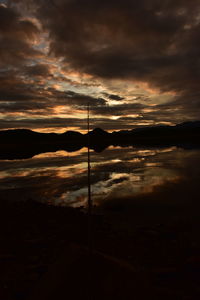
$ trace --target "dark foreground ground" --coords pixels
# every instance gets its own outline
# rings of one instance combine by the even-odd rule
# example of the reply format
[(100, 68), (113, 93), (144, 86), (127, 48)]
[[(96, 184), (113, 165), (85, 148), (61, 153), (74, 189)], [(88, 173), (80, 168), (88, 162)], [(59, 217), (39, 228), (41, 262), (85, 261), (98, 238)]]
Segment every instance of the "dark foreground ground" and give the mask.
[[(63, 299), (188, 299), (200, 299), (200, 239), (199, 234), (200, 224), (198, 213), (192, 217), (189, 211), (187, 218), (187, 208), (182, 212), (169, 211), (161, 212), (154, 216), (149, 206), (144, 211), (144, 206), (135, 206), (127, 213), (120, 209), (111, 212), (107, 207), (107, 213), (96, 215), (93, 219), (93, 255), (88, 256), (87, 241), (88, 237), (87, 232), (88, 224), (86, 215), (79, 210), (67, 208), (47, 206), (29, 201), (24, 203), (1, 204), (0, 219), (1, 224), (0, 229), (0, 299), (4, 300)], [(169, 218), (173, 213), (175, 217)]]

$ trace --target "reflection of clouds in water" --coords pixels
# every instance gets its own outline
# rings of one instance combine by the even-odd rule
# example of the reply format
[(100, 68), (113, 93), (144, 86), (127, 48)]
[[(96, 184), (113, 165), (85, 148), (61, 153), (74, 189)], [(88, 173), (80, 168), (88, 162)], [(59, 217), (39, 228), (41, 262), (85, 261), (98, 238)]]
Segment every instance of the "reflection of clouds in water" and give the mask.
[(160, 167), (163, 165), (160, 163), (153, 162), (151, 163), (145, 163), (145, 166), (148, 167)]
[(42, 153), (34, 156), (34, 159), (48, 158), (53, 157), (53, 158), (58, 157), (75, 157), (79, 156), (83, 153), (84, 154), (86, 150), (84, 149), (86, 148), (81, 148), (80, 150), (73, 152), (67, 152), (63, 150), (58, 151), (54, 152), (52, 152)]
[[(140, 170), (141, 175), (129, 174), (123, 174), (123, 180), (120, 182), (116, 182), (111, 179), (106, 182), (98, 183), (98, 186), (92, 187), (92, 191), (94, 189), (94, 195), (96, 190), (97, 191), (102, 190), (101, 196), (100, 198), (97, 192), (97, 197), (94, 196), (94, 200), (95, 204), (100, 205), (102, 201), (107, 201), (111, 198), (126, 197), (134, 196), (140, 194), (149, 193), (153, 191), (155, 187), (165, 184), (165, 182), (173, 181), (174, 182), (180, 180), (181, 177), (177, 175), (174, 170), (157, 169), (153, 169), (145, 170), (144, 169)], [(108, 184), (112, 182), (112, 184)]]
[[(131, 147), (126, 148), (112, 147), (101, 153), (91, 152), (92, 168), (91, 172), (92, 194), (93, 201), (97, 205), (114, 197), (129, 197), (140, 194), (149, 193), (158, 187), (163, 186), (170, 182), (176, 183), (184, 178), (186, 179), (192, 176), (200, 176), (198, 172), (200, 160), (198, 150), (187, 151), (173, 147), (164, 149), (139, 149)], [(67, 153), (63, 151), (41, 154), (31, 159), (16, 161), (2, 161), (0, 169), (1, 194), (5, 190), (9, 190), (15, 192), (16, 189), (26, 191), (26, 195), (33, 199), (58, 205), (63, 205), (80, 206), (85, 205), (87, 198), (87, 148), (73, 153)]]
[(68, 167), (66, 166), (60, 167), (58, 171), (57, 172), (57, 176), (61, 178), (67, 178), (77, 175), (75, 176), (82, 174), (86, 172), (87, 163), (80, 163), (82, 164), (73, 165), (73, 167)]
[[(101, 180), (92, 185), (92, 197), (94, 205), (101, 205), (102, 201), (109, 200), (109, 198), (118, 197), (128, 197), (132, 195), (134, 196), (141, 193), (148, 193), (153, 191), (156, 186), (162, 185), (166, 182), (172, 181), (174, 182), (181, 178), (176, 175), (174, 171), (170, 170), (160, 169), (155, 170), (152, 168), (148, 170), (140, 170), (141, 174), (121, 173), (122, 174), (114, 173), (110, 173), (108, 180)], [(65, 193), (59, 198), (61, 199), (56, 199), (57, 203), (67, 204), (76, 207), (85, 205), (87, 201), (87, 188), (83, 188), (78, 190)]]
[(74, 207), (87, 206), (88, 194), (87, 196), (88, 191), (87, 187), (85, 187), (76, 191), (67, 192), (62, 194), (61, 197), (56, 198), (52, 200), (52, 204), (59, 205), (65, 205)]
[(67, 166), (71, 167), (74, 165), (84, 162), (88, 161), (87, 160), (86, 152), (82, 153), (83, 152), (79, 153), (79, 151), (73, 153), (76, 153), (76, 155), (69, 156), (67, 152), (59, 151), (49, 155), (49, 153), (45, 153), (46, 155), (45, 157), (44, 154), (36, 156), (35, 157), (30, 159), (14, 160), (5, 160), (1, 161), (0, 168), (0, 172), (6, 171), (12, 174), (15, 172), (19, 171), (19, 174), (24, 168), (24, 170), (28, 170), (30, 171), (35, 169), (37, 173), (40, 169), (52, 169), (54, 170), (60, 167)]

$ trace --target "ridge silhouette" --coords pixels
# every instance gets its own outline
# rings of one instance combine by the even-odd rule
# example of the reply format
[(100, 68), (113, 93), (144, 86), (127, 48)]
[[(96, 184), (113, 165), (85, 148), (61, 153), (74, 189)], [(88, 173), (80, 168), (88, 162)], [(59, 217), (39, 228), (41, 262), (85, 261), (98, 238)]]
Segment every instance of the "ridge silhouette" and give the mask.
[(64, 150), (68, 152), (76, 151), (88, 145), (88, 135), (89, 133), (90, 144), (90, 148), (97, 152), (101, 152), (106, 148), (110, 146), (142, 146), (161, 147), (176, 146), (184, 148), (199, 148), (200, 144), (200, 121), (195, 121), (191, 122), (186, 122), (172, 126), (167, 126), (163, 125), (159, 126), (143, 127), (130, 130), (115, 131), (110, 133), (100, 128), (96, 128), (88, 133), (84, 134), (77, 131), (67, 131), (61, 134), (53, 133), (41, 133), (26, 129), (5, 130), (0, 132), (0, 159), (5, 159), (30, 158), (37, 154), (45, 152), (54, 152), (60, 150)]

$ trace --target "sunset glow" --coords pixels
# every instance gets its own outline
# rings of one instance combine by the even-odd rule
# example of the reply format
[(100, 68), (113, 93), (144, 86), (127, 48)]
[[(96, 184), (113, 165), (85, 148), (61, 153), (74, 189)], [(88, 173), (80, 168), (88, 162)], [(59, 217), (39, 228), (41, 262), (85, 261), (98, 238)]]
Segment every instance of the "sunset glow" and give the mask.
[(0, 0), (0, 78), (1, 82), (0, 95), (0, 129), (27, 128), (44, 132), (63, 132), (67, 130), (74, 130), (85, 131), (86, 105), (90, 102), (92, 119), (91, 124), (93, 128), (97, 126), (109, 131), (124, 129), (132, 129), (139, 126), (162, 124), (172, 125), (189, 120), (195, 120), (199, 118), (198, 112), (200, 95), (198, 66), (199, 62), (199, 50), (198, 35), (200, 23), (200, 6), (198, 1), (178, 1), (160, 2), (143, 0), (139, 2), (131, 1), (94, 1), (88, 0), (83, 2), (78, 0), (68, 1), (64, 0), (56, 1), (30, 0), (26, 1), (20, 0), (12, 1)]

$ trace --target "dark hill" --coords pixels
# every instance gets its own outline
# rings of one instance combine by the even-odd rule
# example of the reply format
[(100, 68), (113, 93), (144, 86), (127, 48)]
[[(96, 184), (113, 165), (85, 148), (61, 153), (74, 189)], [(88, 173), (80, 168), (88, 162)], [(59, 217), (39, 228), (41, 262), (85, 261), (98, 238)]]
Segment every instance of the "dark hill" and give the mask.
[(0, 138), (1, 142), (7, 141), (8, 143), (20, 141), (35, 140), (50, 139), (53, 139), (58, 135), (54, 133), (39, 133), (31, 130), (25, 129), (17, 129), (15, 130), (10, 130), (0, 131)]
[[(100, 128), (95, 128), (95, 129), (89, 132), (89, 136), (90, 140), (94, 140), (105, 139), (109, 138), (111, 135), (111, 134), (105, 131)], [(84, 135), (87, 136), (88, 136), (88, 134)]]
[(128, 131), (121, 131), (109, 133), (100, 128), (96, 128), (89, 132), (89, 138), (87, 134), (82, 134), (76, 131), (67, 131), (63, 134), (49, 133), (40, 133), (25, 129), (10, 130), (0, 131), (0, 158), (27, 158), (42, 152), (49, 152), (61, 150), (71, 151), (75, 151), (83, 147), (88, 147), (88, 141), (91, 148), (98, 152), (111, 145), (127, 146), (126, 145), (159, 147), (174, 146), (189, 148), (200, 146), (200, 121), (195, 122), (187, 122), (172, 126), (155, 126), (139, 128)]
[(71, 138), (81, 138), (83, 136), (80, 132), (74, 131), (67, 131), (64, 133), (59, 135), (66, 138), (68, 137)]

